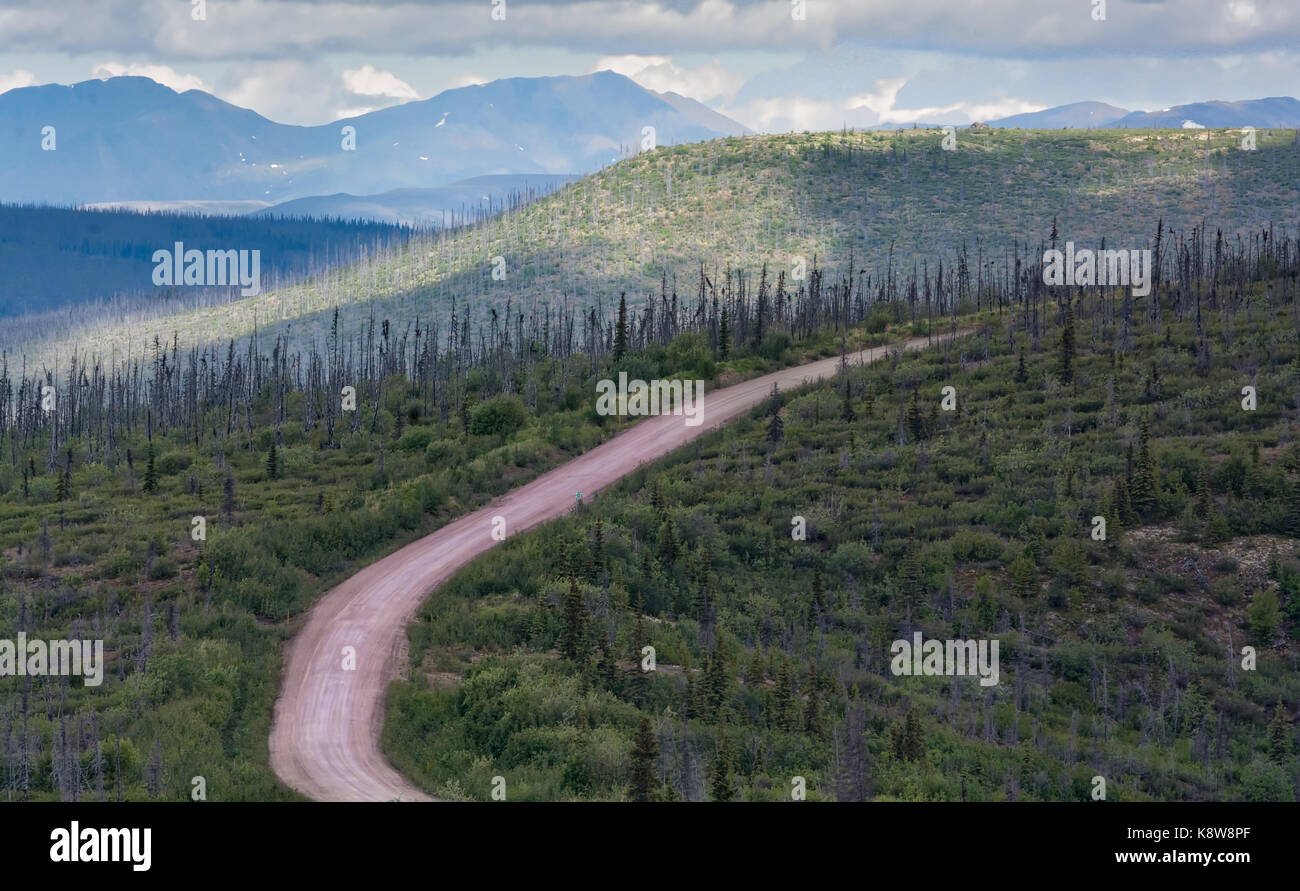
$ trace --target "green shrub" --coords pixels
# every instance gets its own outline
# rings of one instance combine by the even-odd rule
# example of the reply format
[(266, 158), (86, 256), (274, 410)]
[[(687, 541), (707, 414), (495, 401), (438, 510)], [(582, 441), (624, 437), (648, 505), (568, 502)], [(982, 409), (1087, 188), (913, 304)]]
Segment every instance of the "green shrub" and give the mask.
[(523, 426), (527, 417), (525, 406), (519, 397), (512, 395), (502, 395), (483, 402), (474, 408), (471, 414), (469, 432), (474, 435), (497, 435), (508, 436)]

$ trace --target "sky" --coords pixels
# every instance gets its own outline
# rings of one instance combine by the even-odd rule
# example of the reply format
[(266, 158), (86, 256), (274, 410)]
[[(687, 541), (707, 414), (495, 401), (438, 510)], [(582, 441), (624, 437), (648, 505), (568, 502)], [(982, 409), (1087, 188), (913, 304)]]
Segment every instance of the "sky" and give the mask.
[(655, 90), (671, 90), (703, 102), (758, 132), (785, 132), (912, 122), (964, 124), (1088, 99), (1144, 111), (1211, 99), (1233, 100), (1300, 95), (1300, 0), (662, 0), (653, 3), (628, 0), (325, 0), (0, 0), (0, 91), (41, 83), (65, 83), (125, 74), (146, 75), (177, 90), (201, 89), (285, 124), (319, 124), (476, 83), (514, 76), (579, 75), (609, 68)]

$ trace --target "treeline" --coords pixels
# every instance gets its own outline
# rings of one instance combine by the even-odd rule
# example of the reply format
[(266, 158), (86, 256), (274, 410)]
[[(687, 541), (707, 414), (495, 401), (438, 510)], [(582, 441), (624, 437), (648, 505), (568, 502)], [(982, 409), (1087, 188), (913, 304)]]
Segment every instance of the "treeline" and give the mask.
[[(516, 306), (511, 298), (476, 313), (468, 304), (451, 306), (447, 322), (414, 320), (399, 327), (372, 315), (351, 339), (344, 336), (337, 308), (324, 343), (307, 350), (293, 349), (287, 335), (277, 335), (266, 345), (256, 333), (242, 343), (192, 345), (154, 340), (151, 354), (110, 365), (103, 356), (70, 356), (60, 378), (50, 369), (30, 370), (7, 355), (0, 359), (0, 448), (7, 439), (10, 467), (17, 472), (20, 452), (45, 442), (45, 470), (53, 471), (66, 440), (84, 436), (84, 460), (117, 462), (121, 433), (182, 430), (195, 446), (251, 430), (250, 401), (268, 385), (275, 392), (281, 424), (289, 392), (303, 393), (301, 421), (308, 432), (323, 424), (332, 447), (344, 386), (351, 386), (374, 409), (389, 377), (407, 379), (425, 412), (445, 419), (468, 399), (515, 392), (532, 408), (537, 404), (536, 383), (529, 370), (543, 357), (560, 362), (559, 390), (564, 390), (571, 368), (590, 368), (617, 351), (670, 343), (683, 332), (699, 332), (716, 358), (727, 359), (733, 344), (751, 344), (759, 354), (774, 359), (792, 339), (862, 325), (883, 328), (889, 308), (902, 304), (907, 321), (955, 326), (959, 314), (987, 310), (1013, 313), (1037, 350), (1050, 308), (1061, 309), (1069, 290), (1044, 285), (1042, 255), (1061, 241), (1055, 229), (1034, 250), (1026, 243), (993, 259), (961, 249), (954, 261), (900, 271), (891, 263), (875, 273), (857, 267), (851, 254), (845, 267), (831, 273), (814, 259), (804, 281), (788, 282), (784, 272), (700, 269), (694, 298), (682, 298), (663, 278), (660, 293), (633, 310), (622, 295), (616, 311), (600, 299), (585, 308), (567, 299)], [(1230, 243), (1198, 226), (1175, 241), (1158, 222), (1151, 245), (1153, 288), (1168, 282), (1168, 306), (1178, 319), (1223, 307), (1230, 325), (1249, 309), (1244, 296), (1254, 282), (1269, 280), (1268, 301), (1291, 302), (1297, 288), (1300, 248), (1293, 234), (1272, 227)], [(1125, 287), (1099, 303), (1093, 325), (1118, 322), (1121, 349), (1129, 349), (1138, 300)], [(1153, 315), (1160, 303), (1146, 299), (1142, 311)], [(364, 422), (364, 410), (348, 420), (354, 430)], [(1100, 284), (1078, 290), (1101, 295)], [(1198, 343), (1206, 338), (1198, 320)]]
[(186, 249), (261, 250), (262, 290), (270, 290), (338, 265), (345, 265), (400, 245), (417, 233), (408, 227), (354, 220), (272, 219), (233, 215), (199, 215), (176, 212), (91, 209), (0, 204), (0, 317), (62, 311), (87, 304), (97, 313), (138, 306), (141, 296), (156, 304), (171, 304), (173, 309), (224, 301), (239, 297), (239, 288), (159, 288), (153, 284), (153, 253), (183, 241)]

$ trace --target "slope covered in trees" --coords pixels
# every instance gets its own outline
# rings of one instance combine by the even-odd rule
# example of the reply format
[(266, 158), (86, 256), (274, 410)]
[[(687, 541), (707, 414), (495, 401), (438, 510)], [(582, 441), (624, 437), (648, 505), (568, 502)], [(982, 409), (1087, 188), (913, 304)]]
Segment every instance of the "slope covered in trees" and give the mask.
[[(1256, 151), (1243, 151), (1237, 131), (963, 131), (947, 152), (941, 130), (915, 130), (754, 136), (653, 149), (614, 165), (528, 206), (466, 228), (412, 241), (392, 254), (322, 274), (308, 283), (220, 306), (97, 326), (92, 348), (75, 327), (47, 327), (4, 339), (13, 354), (25, 354), (31, 367), (64, 362), (75, 343), (86, 357), (143, 350), (155, 335), (166, 340), (177, 332), (186, 343), (243, 336), (257, 329), (287, 334), (296, 345), (325, 341), (334, 308), (363, 301), (396, 323), (471, 317), (473, 331), (510, 311), (539, 316), (568, 305), (603, 315), (620, 291), (638, 308), (650, 294), (678, 294), (691, 300), (703, 267), (717, 291), (754, 283), (766, 263), (773, 279), (785, 272), (788, 293), (810, 286), (806, 272), (819, 257), (872, 271), (867, 291), (893, 290), (900, 276), (934, 280), (940, 261), (949, 276), (964, 266), (973, 285), (987, 276), (989, 262), (1013, 267), (1013, 255), (1038, 252), (1055, 216), (1063, 238), (1091, 246), (1142, 247), (1152, 238), (1156, 218), (1179, 238), (1211, 217), (1230, 243), (1263, 225), (1293, 221), (1300, 179), (1300, 146), (1295, 131), (1260, 131)], [(365, 312), (344, 314), (349, 335), (365, 325)]]
[[(1293, 724), (1300, 702), (1300, 476), (1297, 266), (1291, 259), (1274, 275), (1185, 279), (1141, 303), (1109, 289), (1072, 289), (1031, 312), (1025, 304), (985, 314), (978, 335), (941, 349), (859, 369), (794, 394), (780, 393), (748, 419), (639, 474), (570, 517), (505, 542), (437, 592), (411, 626), (411, 677), (392, 691), (385, 745), (398, 767), (436, 796), (485, 799), (494, 776), (505, 776), (512, 799), (788, 799), (802, 777), (811, 799), (1090, 800), (1101, 776), (1109, 800), (1295, 800), (1300, 777)], [(986, 688), (977, 677), (901, 677), (891, 670), (891, 642), (925, 639), (998, 639), (1001, 682)], [(955, 411), (941, 409), (945, 386), (955, 387)], [(1094, 539), (1095, 516), (1106, 519), (1105, 540)], [(655, 671), (643, 671), (647, 645), (656, 653)], [(1253, 410), (1243, 402), (1247, 385), (1258, 394)]]

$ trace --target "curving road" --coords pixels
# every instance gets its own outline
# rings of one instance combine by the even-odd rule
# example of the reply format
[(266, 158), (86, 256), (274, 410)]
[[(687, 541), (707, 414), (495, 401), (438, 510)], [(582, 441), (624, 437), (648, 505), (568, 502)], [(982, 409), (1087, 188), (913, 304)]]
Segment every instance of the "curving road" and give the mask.
[[(664, 415), (643, 420), (603, 444), (370, 565), (325, 594), (310, 611), (303, 626), (287, 647), (282, 690), (276, 703), (270, 739), (270, 764), (283, 783), (316, 800), (432, 800), (389, 765), (379, 746), (387, 685), (397, 676), (406, 643), (406, 627), (421, 602), (454, 572), (497, 543), (491, 536), (493, 516), (503, 516), (510, 536), (570, 511), (580, 490), (585, 500), (645, 462), (652, 461), (751, 409), (768, 397), (774, 382), (784, 391), (835, 373), (841, 360), (835, 357), (776, 372), (705, 394), (702, 425), (687, 427), (682, 416)], [(852, 362), (872, 362), (884, 355), (887, 347), (877, 347), (851, 356)], [(905, 350), (925, 347), (925, 337), (904, 342)], [(355, 669), (344, 669), (347, 647), (353, 648)]]

